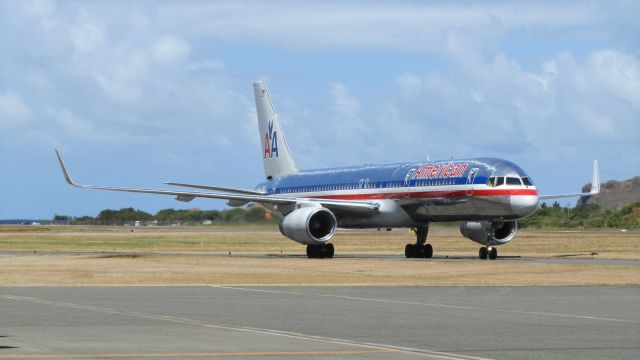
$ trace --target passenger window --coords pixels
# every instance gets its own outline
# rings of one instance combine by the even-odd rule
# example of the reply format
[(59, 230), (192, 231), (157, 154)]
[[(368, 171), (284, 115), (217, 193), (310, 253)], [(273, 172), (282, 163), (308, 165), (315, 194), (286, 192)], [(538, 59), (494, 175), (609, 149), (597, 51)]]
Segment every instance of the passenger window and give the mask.
[(511, 177), (507, 177), (507, 185), (516, 185), (521, 186), (522, 184), (520, 178)]

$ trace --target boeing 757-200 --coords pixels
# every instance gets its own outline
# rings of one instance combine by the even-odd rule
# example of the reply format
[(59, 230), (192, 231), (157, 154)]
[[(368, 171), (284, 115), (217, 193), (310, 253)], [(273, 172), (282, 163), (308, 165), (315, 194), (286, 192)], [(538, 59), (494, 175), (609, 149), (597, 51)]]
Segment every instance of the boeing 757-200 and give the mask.
[(486, 157), (462, 159), (345, 167), (311, 170), (299, 170), (296, 166), (264, 82), (258, 81), (253, 84), (262, 150), (265, 180), (253, 190), (216, 186), (171, 182), (165, 184), (202, 191), (132, 188), (86, 185), (78, 185), (72, 180), (60, 155), (56, 152), (67, 183), (78, 188), (170, 195), (181, 201), (190, 201), (196, 198), (225, 199), (230, 206), (243, 206), (249, 203), (258, 203), (282, 216), (279, 228), (283, 235), (305, 246), (308, 258), (331, 258), (334, 254), (334, 246), (330, 241), (338, 228), (413, 228), (417, 243), (405, 245), (405, 255), (409, 258), (432, 258), (434, 248), (426, 241), (430, 223), (459, 221), (462, 235), (480, 244), (479, 257), (494, 259), (498, 256), (496, 246), (505, 244), (513, 239), (517, 231), (517, 220), (532, 215), (539, 207), (541, 200), (599, 194), (600, 185), (597, 161), (594, 160), (592, 188), (590, 192), (558, 195), (539, 195), (534, 183), (521, 167), (507, 160)]

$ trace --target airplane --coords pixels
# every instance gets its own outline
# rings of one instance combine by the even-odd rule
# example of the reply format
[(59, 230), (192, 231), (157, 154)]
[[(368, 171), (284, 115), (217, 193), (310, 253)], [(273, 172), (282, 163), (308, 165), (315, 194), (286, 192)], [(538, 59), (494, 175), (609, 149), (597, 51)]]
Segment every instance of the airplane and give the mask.
[(284, 236), (306, 246), (307, 258), (333, 258), (335, 246), (330, 242), (338, 228), (410, 228), (415, 232), (416, 242), (405, 246), (405, 257), (410, 258), (432, 258), (433, 246), (426, 242), (430, 223), (460, 221), (461, 235), (482, 245), (479, 250), (479, 259), (497, 259), (497, 247), (513, 240), (518, 230), (517, 220), (534, 214), (544, 200), (595, 195), (600, 192), (598, 161), (594, 160), (592, 187), (590, 192), (540, 196), (532, 180), (521, 167), (507, 160), (487, 157), (345, 167), (309, 170), (300, 170), (295, 164), (281, 125), (264, 82), (259, 80), (253, 84), (262, 150), (265, 180), (256, 186), (254, 190), (166, 181), (167, 185), (205, 191), (130, 188), (109, 186), (79, 185), (73, 181), (57, 148), (56, 152), (66, 183), (79, 188), (176, 196), (177, 200), (187, 202), (197, 198), (224, 199), (229, 206), (237, 207), (256, 202), (283, 217), (278, 228)]

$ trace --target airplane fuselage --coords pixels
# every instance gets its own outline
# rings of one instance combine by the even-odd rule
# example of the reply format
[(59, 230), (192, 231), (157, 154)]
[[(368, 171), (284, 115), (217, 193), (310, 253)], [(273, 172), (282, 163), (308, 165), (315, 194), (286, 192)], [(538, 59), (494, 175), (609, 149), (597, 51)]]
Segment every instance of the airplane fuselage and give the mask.
[(413, 227), (439, 221), (515, 220), (533, 214), (538, 207), (538, 193), (530, 179), (520, 167), (510, 161), (494, 158), (472, 158), (465, 159), (416, 162), (382, 165), (370, 165), (313, 170), (305, 170), (260, 184), (258, 189), (272, 195), (282, 195), (313, 199), (355, 200), (376, 201), (381, 204), (377, 215), (365, 217), (336, 215), (340, 227), (351, 228), (392, 227)]

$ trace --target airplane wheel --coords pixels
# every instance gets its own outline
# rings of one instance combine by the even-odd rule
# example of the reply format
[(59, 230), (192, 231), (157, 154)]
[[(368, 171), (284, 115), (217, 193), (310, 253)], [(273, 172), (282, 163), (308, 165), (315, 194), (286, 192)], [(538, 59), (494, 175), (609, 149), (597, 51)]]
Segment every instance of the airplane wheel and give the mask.
[(481, 247), (479, 250), (479, 258), (484, 260), (487, 259), (488, 253), (488, 251), (486, 247)]
[(433, 248), (431, 244), (425, 244), (424, 248), (424, 257), (427, 258), (432, 258), (433, 252)]
[(423, 245), (414, 245), (413, 249), (415, 258), (424, 258), (425, 256), (425, 246)]
[(407, 244), (405, 247), (405, 254), (406, 258), (413, 258), (414, 256), (414, 249), (415, 245), (413, 244)]
[(307, 245), (306, 252), (308, 258), (320, 258), (318, 259), (327, 258), (333, 258), (334, 254), (334, 248), (333, 244), (326, 244), (324, 245)]
[(321, 246), (315, 245), (307, 245), (306, 253), (308, 258), (323, 258), (324, 252)]
[(325, 257), (328, 258), (333, 258), (334, 254), (334, 245), (331, 243), (324, 245), (324, 250), (326, 250)]
[(489, 255), (488, 253), (489, 259), (494, 260), (497, 258), (497, 249), (494, 247), (492, 247), (489, 251)]
[(306, 248), (306, 253), (308, 258), (315, 258), (315, 250), (313, 246), (311, 245), (307, 245)]

